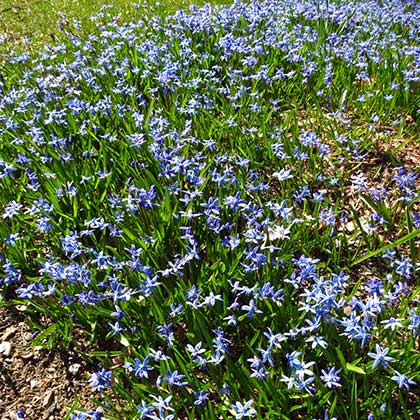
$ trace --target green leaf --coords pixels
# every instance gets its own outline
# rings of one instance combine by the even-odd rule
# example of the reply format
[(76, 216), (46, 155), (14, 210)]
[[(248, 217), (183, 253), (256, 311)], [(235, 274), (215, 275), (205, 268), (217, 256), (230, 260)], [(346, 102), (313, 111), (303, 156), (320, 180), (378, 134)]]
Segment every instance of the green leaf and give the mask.
[(123, 346), (128, 347), (130, 346), (130, 343), (127, 337), (125, 337), (122, 333), (119, 337), (119, 341)]
[(379, 255), (388, 250), (396, 247), (404, 243), (413, 239), (419, 235), (420, 235), (420, 228), (418, 228), (413, 231), (407, 234), (393, 242), (369, 253), (361, 257), (360, 257), (351, 263), (352, 267), (361, 263), (372, 257)]
[(340, 361), (340, 363), (343, 368), (346, 374), (348, 370), (347, 367), (347, 363), (341, 350), (337, 347), (336, 350), (338, 358)]
[(350, 371), (363, 375), (366, 375), (366, 372), (361, 368), (350, 363), (346, 363), (346, 368), (349, 372)]

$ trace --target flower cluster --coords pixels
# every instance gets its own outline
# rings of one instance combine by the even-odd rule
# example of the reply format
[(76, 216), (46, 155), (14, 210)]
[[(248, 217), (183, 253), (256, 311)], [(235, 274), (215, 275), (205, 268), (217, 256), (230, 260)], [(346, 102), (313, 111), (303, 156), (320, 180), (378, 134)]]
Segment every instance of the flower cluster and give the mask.
[[(386, 404), (418, 384), (419, 360), (420, 309), (416, 291), (419, 223), (419, 183), (417, 171), (398, 154), (409, 142), (414, 120), (418, 121), (420, 9), (418, 2), (394, 0), (389, 2), (267, 0), (235, 3), (228, 7), (195, 7), (166, 18), (149, 16), (125, 22), (103, 9), (97, 19), (97, 31), (82, 39), (69, 32), (67, 42), (49, 47), (33, 56), (15, 54), (7, 59), (5, 76), (0, 79), (0, 215), (1, 288), (34, 310), (43, 310), (57, 325), (58, 342), (69, 343), (75, 325), (112, 357), (88, 379), (100, 396), (111, 390), (125, 402), (123, 415), (108, 402), (103, 409), (126, 418), (157, 419), (194, 418), (265, 418), (331, 416), (350, 418), (373, 412), (405, 418), (417, 409)], [(378, 150), (396, 136), (407, 138), (378, 163)], [(78, 413), (71, 419), (101, 418), (101, 412)]]

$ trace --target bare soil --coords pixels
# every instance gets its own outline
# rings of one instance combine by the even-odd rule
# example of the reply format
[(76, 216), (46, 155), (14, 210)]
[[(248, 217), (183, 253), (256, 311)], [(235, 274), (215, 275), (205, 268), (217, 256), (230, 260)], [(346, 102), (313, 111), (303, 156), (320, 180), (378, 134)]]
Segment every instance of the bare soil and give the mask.
[(25, 414), (25, 419), (53, 420), (64, 419), (73, 405), (75, 400), (78, 400), (78, 406), (94, 409), (98, 407), (90, 399), (98, 397), (90, 386), (87, 380), (92, 369), (77, 352), (71, 349), (66, 350), (65, 354), (58, 351), (31, 346), (32, 334), (24, 314), (14, 307), (0, 307), (0, 420), (14, 420), (17, 411), (22, 410)]

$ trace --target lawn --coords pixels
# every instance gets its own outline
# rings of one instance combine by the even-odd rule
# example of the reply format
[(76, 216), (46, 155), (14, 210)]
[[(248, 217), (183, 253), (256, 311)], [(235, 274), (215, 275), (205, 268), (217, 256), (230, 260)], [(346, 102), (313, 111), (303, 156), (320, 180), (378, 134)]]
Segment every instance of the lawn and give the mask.
[[(96, 15), (103, 5), (112, 5), (114, 15), (121, 14), (121, 20), (127, 19), (134, 14), (139, 15), (143, 9), (149, 12), (153, 9), (158, 15), (168, 15), (182, 8), (187, 8), (190, 4), (202, 5), (204, 1), (176, 0), (164, 0), (159, 3), (147, 0), (137, 2), (138, 8), (136, 13), (133, 7), (135, 2), (127, 0), (114, 0), (110, 1), (98, 0), (83, 1), (77, 0), (0, 0), (0, 53), (14, 50), (31, 51), (38, 49), (43, 43), (56, 43), (65, 39), (65, 35), (63, 31), (71, 26), (75, 33), (87, 34), (95, 29), (95, 25), (91, 21), (92, 16)], [(75, 21), (77, 25), (70, 25)], [(216, 4), (217, 0), (211, 3)], [(230, 3), (225, 0), (225, 4)]]
[[(98, 10), (99, 2), (91, 1), (87, 10), (62, 2), (39, 3), (4, 6), (6, 28), (19, 21), (13, 30), (6, 29), (0, 83), (0, 306), (18, 308), (32, 328), (31, 347), (79, 356), (90, 369), (82, 378), (94, 390), (94, 410), (77, 399), (66, 408), (68, 420), (177, 419), (420, 419), (419, 209), (420, 5), (414, 1), (358, 1), (268, 0), (182, 7), (176, 3), (131, 5), (122, 1)], [(27, 46), (21, 42), (29, 33), (34, 37)], [(54, 29), (59, 16), (62, 30)], [(24, 409), (15, 415), (24, 419)]]

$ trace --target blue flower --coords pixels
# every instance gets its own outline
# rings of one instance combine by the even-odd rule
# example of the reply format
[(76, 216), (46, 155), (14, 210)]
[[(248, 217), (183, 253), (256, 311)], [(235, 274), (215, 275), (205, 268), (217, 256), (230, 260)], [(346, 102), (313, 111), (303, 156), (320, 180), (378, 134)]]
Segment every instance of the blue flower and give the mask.
[(207, 393), (203, 390), (202, 390), (198, 393), (199, 392), (194, 392), (194, 395), (196, 399), (194, 402), (194, 405), (199, 406), (204, 406), (208, 400), (209, 393)]
[(388, 329), (389, 327), (394, 332), (397, 327), (401, 327), (403, 326), (400, 321), (404, 321), (402, 320), (404, 319), (391, 317), (390, 319), (381, 321), (381, 324), (384, 324), (384, 329)]
[(185, 375), (181, 374), (180, 375), (176, 369), (174, 372), (170, 372), (169, 370), (165, 370), (168, 376), (164, 378), (164, 382), (165, 380), (169, 385), (176, 386), (184, 386), (189, 384), (189, 382), (187, 381), (182, 381), (185, 377)]
[(391, 377), (391, 381), (392, 380), (397, 382), (400, 389), (404, 387), (408, 390), (410, 389), (410, 385), (416, 385), (416, 382), (412, 380), (408, 379), (406, 375), (402, 374), (396, 370), (394, 370), (395, 375)]
[(102, 392), (105, 388), (113, 386), (111, 381), (112, 377), (113, 376), (111, 371), (107, 371), (103, 369), (98, 372), (94, 372), (91, 376), (89, 380), (90, 383), (93, 388), (96, 388), (97, 391)]
[(149, 354), (142, 362), (139, 358), (135, 358), (135, 363), (131, 364), (130, 362), (126, 364), (130, 371), (133, 370), (135, 375), (135, 376), (143, 378), (148, 378), (148, 371), (153, 370), (153, 366), (150, 366), (148, 363), (150, 358)]
[(25, 415), (24, 411), (23, 410), (19, 410), (16, 412), (15, 419), (16, 420), (24, 419)]
[(241, 419), (245, 417), (251, 417), (257, 413), (257, 411), (251, 407), (253, 403), (253, 399), (252, 399), (243, 404), (240, 402), (235, 402), (235, 404), (231, 404), (230, 407), (236, 412), (236, 416), (235, 419), (237, 420)]
[(87, 417), (84, 413), (80, 412), (76, 414), (70, 414), (70, 419), (73, 420), (87, 420)]
[(102, 409), (100, 408), (95, 409), (97, 410), (91, 410), (86, 413), (89, 415), (91, 420), (101, 420), (103, 418), (103, 414), (100, 410)]
[(251, 320), (256, 312), (260, 314), (263, 313), (255, 304), (254, 299), (251, 299), (249, 303), (249, 305), (242, 305), (241, 310), (249, 312), (248, 313), (248, 315)]
[(152, 415), (155, 408), (153, 405), (147, 405), (147, 404), (143, 399), (141, 402), (141, 407), (140, 405), (136, 406), (136, 408), (138, 411), (140, 415), (140, 418), (143, 419), (147, 418)]
[(390, 349), (388, 348), (382, 349), (377, 343), (376, 346), (376, 353), (368, 352), (368, 356), (374, 359), (373, 363), (372, 368), (375, 369), (380, 365), (387, 367), (389, 362), (396, 360), (392, 357), (388, 356), (387, 355)]
[(323, 375), (319, 377), (325, 384), (328, 388), (334, 388), (341, 387), (341, 385), (339, 382), (341, 378), (337, 375), (341, 372), (341, 368), (337, 370), (336, 369), (335, 367), (331, 367), (328, 371), (322, 370), (324, 369), (321, 370)]
[(14, 201), (9, 202), (5, 208), (2, 217), (3, 219), (10, 218), (11, 218), (19, 214), (19, 210), (23, 207), (22, 204), (18, 203), (17, 202), (13, 200)]

